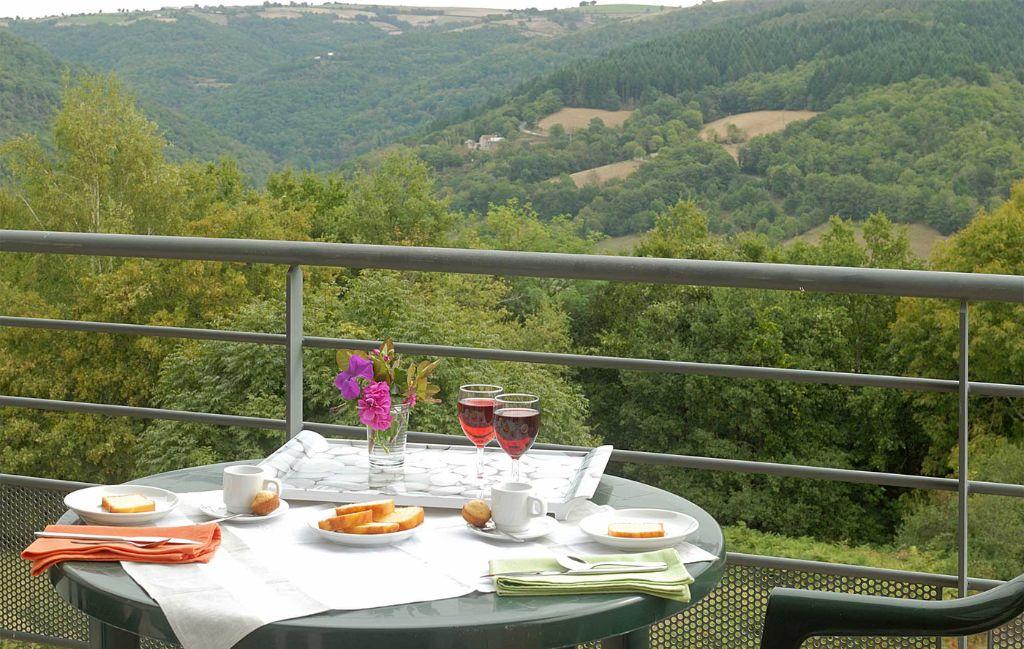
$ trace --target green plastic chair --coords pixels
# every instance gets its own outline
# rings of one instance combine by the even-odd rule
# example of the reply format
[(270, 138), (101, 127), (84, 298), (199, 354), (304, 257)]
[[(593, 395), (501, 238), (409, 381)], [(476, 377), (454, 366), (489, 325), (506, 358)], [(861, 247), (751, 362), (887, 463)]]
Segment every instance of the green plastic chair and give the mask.
[(773, 588), (769, 598), (760, 649), (798, 649), (805, 640), (813, 636), (890, 636), (903, 637), (926, 636), (961, 636), (984, 632), (1001, 626), (1024, 612), (1024, 575), (981, 594), (954, 600), (928, 601), (780, 588)]

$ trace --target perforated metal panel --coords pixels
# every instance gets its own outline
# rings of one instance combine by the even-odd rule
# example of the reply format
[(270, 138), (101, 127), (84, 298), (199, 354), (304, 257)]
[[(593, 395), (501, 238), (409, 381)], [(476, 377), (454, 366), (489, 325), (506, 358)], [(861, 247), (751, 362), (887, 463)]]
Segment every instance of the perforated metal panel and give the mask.
[(991, 632), (989, 645), (991, 649), (1020, 649), (1024, 648), (1024, 617), (1020, 617), (1007, 625)]
[[(937, 587), (896, 581), (854, 578), (824, 574), (733, 565), (728, 567), (719, 587), (697, 605), (680, 615), (653, 626), (651, 630), (652, 645), (659, 647), (678, 647), (715, 649), (728, 648), (758, 648), (769, 592), (776, 586), (920, 599), (937, 599), (942, 596)], [(936, 646), (934, 639), (815, 638), (802, 645), (807, 649), (830, 648), (895, 648), (932, 649)]]
[(0, 629), (17, 632), (81, 641), (88, 641), (88, 619), (58, 596), (46, 576), (30, 577), (28, 563), (20, 558), (19, 553), (32, 542), (34, 532), (53, 522), (66, 511), (62, 501), (66, 491), (15, 486), (0, 479)]

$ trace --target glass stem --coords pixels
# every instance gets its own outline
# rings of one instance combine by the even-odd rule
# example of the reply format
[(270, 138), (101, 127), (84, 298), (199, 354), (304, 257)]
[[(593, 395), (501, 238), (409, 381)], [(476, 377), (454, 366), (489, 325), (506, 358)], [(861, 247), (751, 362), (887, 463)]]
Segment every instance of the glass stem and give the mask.
[(476, 476), (478, 481), (483, 480), (484, 470), (484, 446), (477, 446), (476, 464), (476, 468), (477, 474)]
[(520, 482), (520, 460), (513, 458), (512, 461), (512, 482)]

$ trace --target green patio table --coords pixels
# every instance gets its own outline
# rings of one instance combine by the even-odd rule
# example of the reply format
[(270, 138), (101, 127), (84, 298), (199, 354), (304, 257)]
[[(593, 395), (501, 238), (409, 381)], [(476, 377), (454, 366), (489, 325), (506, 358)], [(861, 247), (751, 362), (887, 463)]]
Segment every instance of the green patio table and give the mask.
[[(461, 648), (520, 649), (539, 647), (567, 647), (602, 638), (605, 649), (648, 646), (648, 625), (678, 613), (700, 601), (719, 583), (725, 567), (725, 547), (721, 528), (709, 514), (690, 501), (654, 487), (612, 476), (604, 476), (592, 500), (618, 508), (653, 507), (687, 513), (699, 520), (699, 531), (687, 540), (719, 557), (716, 561), (688, 565), (695, 582), (691, 586), (691, 603), (685, 604), (645, 595), (604, 595), (521, 597), (499, 597), (493, 594), (474, 593), (455, 598), (361, 610), (333, 611), (272, 623), (253, 632), (236, 645), (239, 649), (312, 649), (338, 647), (401, 649)], [(90, 617), (90, 641), (96, 649), (136, 649), (142, 636), (173, 642), (176, 638), (158, 604), (116, 563), (69, 562), (50, 568), (49, 578), (61, 596)], [(224, 463), (158, 474), (134, 482), (183, 492), (219, 489)], [(59, 521), (70, 525), (79, 519), (69, 511)]]

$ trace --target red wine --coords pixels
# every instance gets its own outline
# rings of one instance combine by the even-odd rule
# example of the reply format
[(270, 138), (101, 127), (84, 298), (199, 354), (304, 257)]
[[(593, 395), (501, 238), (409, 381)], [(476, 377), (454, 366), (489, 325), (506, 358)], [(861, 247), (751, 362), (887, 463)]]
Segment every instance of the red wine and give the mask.
[(478, 447), (483, 447), (494, 437), (495, 433), (493, 424), (494, 410), (494, 399), (488, 398), (473, 398), (460, 399), (457, 406), (459, 422), (467, 437)]
[(541, 416), (538, 409), (524, 407), (507, 407), (494, 410), (494, 428), (499, 444), (511, 458), (518, 459), (532, 446), (539, 432)]

